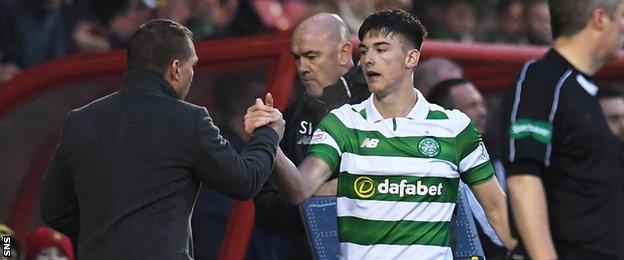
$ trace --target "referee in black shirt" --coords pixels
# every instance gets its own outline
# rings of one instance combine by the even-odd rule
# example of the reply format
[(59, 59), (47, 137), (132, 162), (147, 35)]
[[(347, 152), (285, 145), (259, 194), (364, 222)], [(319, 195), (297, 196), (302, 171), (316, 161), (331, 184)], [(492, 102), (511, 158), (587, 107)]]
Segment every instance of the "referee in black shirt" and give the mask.
[(624, 247), (620, 223), (623, 219), (622, 209), (624, 205), (620, 184), (620, 153), (617, 140), (608, 128), (596, 97), (597, 87), (590, 78), (606, 63), (616, 58), (624, 40), (624, 0), (581, 0), (572, 2), (568, 0), (549, 0), (554, 46), (542, 59), (524, 65), (516, 83), (506, 95), (503, 127), (505, 139), (507, 178), (511, 207), (517, 230), (528, 254), (534, 259), (622, 259)]

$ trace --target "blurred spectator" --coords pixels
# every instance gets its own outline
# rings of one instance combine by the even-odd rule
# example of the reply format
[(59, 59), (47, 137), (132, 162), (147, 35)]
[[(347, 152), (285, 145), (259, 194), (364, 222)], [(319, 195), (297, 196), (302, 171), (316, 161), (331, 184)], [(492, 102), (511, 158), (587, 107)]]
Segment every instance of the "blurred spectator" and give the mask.
[(528, 42), (526, 38), (526, 27), (524, 11), (524, 5), (522, 0), (512, 0), (508, 1), (501, 1), (499, 7), (499, 14), (501, 14), (499, 26), (500, 26), (500, 33), (496, 40), (498, 42), (518, 44), (524, 44)]
[(446, 79), (463, 77), (463, 69), (459, 65), (448, 59), (440, 57), (432, 57), (420, 63), (416, 68), (414, 72), (414, 85), (424, 96), (428, 96), (431, 89), (437, 83)]
[(74, 260), (74, 252), (71, 240), (66, 236), (48, 227), (40, 227), (32, 232), (28, 240), (27, 249), (25, 260)]
[(111, 43), (113, 48), (118, 48), (125, 47), (129, 41), (131, 36), (140, 25), (151, 19), (152, 15), (151, 11), (138, 0), (128, 0), (126, 6), (113, 15), (107, 24), (111, 33)]
[(187, 22), (188, 27), (194, 34), (193, 36), (194, 40), (199, 40), (228, 34), (227, 28), (234, 18), (234, 16), (238, 10), (239, 6), (238, 0), (194, 0), (191, 5), (192, 9), (191, 17)]
[(87, 52), (98, 52), (110, 50), (111, 46), (109, 40), (108, 30), (103, 25), (95, 16), (93, 1), (87, 0), (75, 0), (71, 1), (62, 1), (62, 5), (61, 9), (62, 15), (65, 19), (64, 30), (66, 34), (66, 39), (68, 39), (68, 50), (73, 53), (78, 52), (82, 53)]
[(442, 9), (441, 11), (443, 26), (432, 29), (432, 33), (435, 38), (446, 40), (450, 40), (462, 42), (473, 42), (477, 40), (476, 32), (477, 30), (477, 10), (473, 3), (466, 0), (457, 0), (453, 1), (446, 1), (446, 3), (442, 3)]
[(547, 0), (526, 0), (525, 5), (525, 16), (528, 42), (531, 44), (542, 45), (550, 45), (553, 43), (552, 36), (550, 21), (550, 15), (549, 8)]
[(19, 260), (20, 258), (20, 250), (19, 243), (12, 229), (11, 229), (7, 226), (1, 222), (0, 223), (0, 240), (4, 237), (10, 237), (11, 243), (10, 248), (11, 252), (11, 256), (9, 257), (5, 257), (4, 254), (0, 254), (0, 260)]
[(597, 97), (601, 106), (602, 111), (610, 128), (613, 133), (618, 139), (620, 143), (620, 147), (624, 149), (624, 95), (617, 89), (611, 85), (604, 85), (599, 88), (597, 93)]
[(9, 2), (1, 17), (1, 23), (3, 36), (2, 47), (6, 52), (6, 58), (9, 62), (13, 62), (23, 68), (27, 68), (53, 58), (65, 55), (67, 52), (67, 45), (64, 32), (64, 20), (60, 11), (60, 0), (25, 0)]
[(374, 5), (374, 10), (378, 11), (387, 10), (392, 10), (399, 9), (403, 10), (408, 11), (412, 10), (413, 5), (413, 1), (409, 0), (375, 0), (373, 1)]
[(163, 1), (158, 1), (155, 10), (155, 17), (167, 19), (175, 21), (179, 23), (184, 24), (191, 18), (190, 0), (167, 0)]
[(227, 27), (227, 31), (229, 36), (235, 36), (250, 35), (268, 32), (270, 28), (263, 23), (260, 16), (252, 3), (255, 0), (238, 0), (238, 8), (234, 14), (233, 18), (231, 22)]
[(368, 15), (374, 11), (374, 5), (373, 1), (363, 0), (324, 0), (322, 1), (317, 1), (312, 8), (311, 14), (315, 14), (323, 12), (334, 13), (342, 17), (348, 28), (351, 35), (352, 41), (357, 40), (357, 32), (367, 15)]

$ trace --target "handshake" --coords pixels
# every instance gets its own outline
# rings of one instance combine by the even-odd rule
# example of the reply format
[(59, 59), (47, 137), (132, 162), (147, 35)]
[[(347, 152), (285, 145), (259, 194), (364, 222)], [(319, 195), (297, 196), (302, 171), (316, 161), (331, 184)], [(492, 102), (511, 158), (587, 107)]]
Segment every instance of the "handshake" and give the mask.
[(244, 117), (245, 132), (250, 135), (258, 128), (267, 125), (273, 129), (278, 135), (280, 140), (282, 139), (284, 133), (285, 125), (282, 114), (279, 110), (273, 107), (273, 99), (271, 94), (267, 92), (264, 102), (259, 98), (256, 99), (254, 105), (248, 108), (247, 112)]

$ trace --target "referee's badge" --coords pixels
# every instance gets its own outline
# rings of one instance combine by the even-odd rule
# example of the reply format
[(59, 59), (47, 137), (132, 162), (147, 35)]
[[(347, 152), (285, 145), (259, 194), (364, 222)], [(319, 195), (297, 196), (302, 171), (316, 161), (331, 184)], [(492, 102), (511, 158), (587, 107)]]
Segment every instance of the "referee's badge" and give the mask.
[(419, 142), (418, 147), (419, 151), (424, 155), (428, 157), (436, 157), (440, 152), (440, 145), (438, 141), (432, 138), (424, 138)]

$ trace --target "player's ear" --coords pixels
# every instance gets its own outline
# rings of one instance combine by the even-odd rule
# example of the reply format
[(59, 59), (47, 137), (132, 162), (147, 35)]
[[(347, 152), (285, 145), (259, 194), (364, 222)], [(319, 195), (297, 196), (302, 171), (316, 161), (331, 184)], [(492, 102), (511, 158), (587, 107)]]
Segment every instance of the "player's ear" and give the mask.
[(418, 63), (420, 55), (420, 51), (417, 49), (412, 49), (407, 52), (407, 55), (405, 61), (406, 67), (413, 70), (416, 66)]

